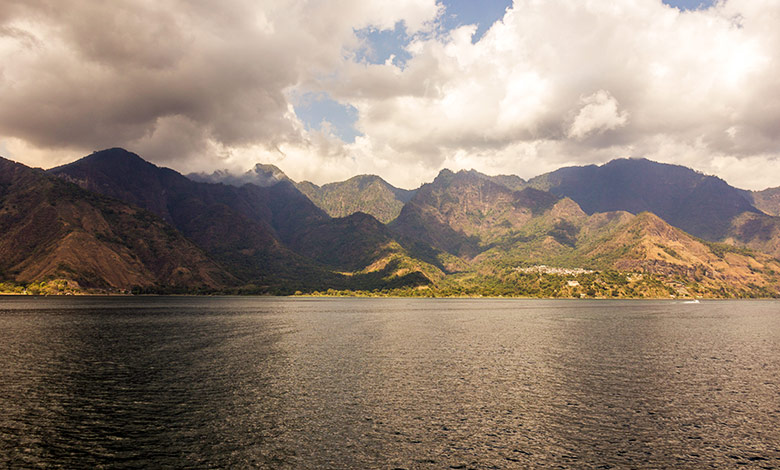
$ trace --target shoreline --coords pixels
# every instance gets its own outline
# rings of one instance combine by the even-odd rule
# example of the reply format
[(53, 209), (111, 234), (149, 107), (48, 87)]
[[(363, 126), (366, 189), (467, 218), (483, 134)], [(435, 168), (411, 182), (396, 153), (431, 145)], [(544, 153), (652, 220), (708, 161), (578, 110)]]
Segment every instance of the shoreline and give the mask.
[(607, 300), (624, 301), (628, 300), (649, 301), (681, 301), (686, 302), (728, 300), (755, 300), (780, 301), (779, 297), (626, 297), (554, 297), (522, 296), (457, 295), (447, 296), (418, 296), (357, 294), (351, 295), (331, 295), (297, 294), (286, 295), (270, 294), (238, 294), (230, 293), (208, 294), (137, 294), (115, 293), (78, 293), (56, 294), (29, 294), (0, 292), (0, 298), (7, 297), (21, 298), (26, 297), (32, 298), (105, 297), (151, 298), (156, 297), (189, 297), (196, 298), (219, 297), (240, 297), (249, 298), (253, 297), (305, 299), (443, 299), (482, 300), (555, 300), (578, 301), (602, 301)]

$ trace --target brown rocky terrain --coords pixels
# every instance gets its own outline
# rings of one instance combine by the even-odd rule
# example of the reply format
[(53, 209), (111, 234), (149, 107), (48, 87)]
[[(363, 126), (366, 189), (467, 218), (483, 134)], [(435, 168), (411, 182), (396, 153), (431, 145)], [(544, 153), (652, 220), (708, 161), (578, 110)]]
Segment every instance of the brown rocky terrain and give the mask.
[(233, 277), (194, 244), (161, 219), (144, 210), (107, 197), (94, 194), (35, 169), (0, 158), (0, 272), (3, 278), (22, 283), (56, 278), (70, 280), (87, 289), (128, 290), (134, 287), (148, 288), (161, 287), (187, 289), (219, 289), (233, 282)]

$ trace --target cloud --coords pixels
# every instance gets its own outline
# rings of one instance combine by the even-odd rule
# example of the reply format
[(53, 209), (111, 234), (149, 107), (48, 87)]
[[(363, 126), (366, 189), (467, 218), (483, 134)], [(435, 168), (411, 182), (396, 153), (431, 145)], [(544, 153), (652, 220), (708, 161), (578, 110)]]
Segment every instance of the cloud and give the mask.
[(425, 28), (440, 12), (434, 1), (401, 0), (396, 2), (353, 0), (299, 2), (294, 0), (254, 1), (123, 0), (115, 2), (36, 0), (10, 0), (0, 7), (0, 137), (22, 139), (30, 146), (55, 152), (74, 149), (86, 151), (116, 145), (130, 146), (156, 161), (211, 158), (215, 148), (227, 154), (236, 149), (257, 147), (276, 149), (283, 144), (307, 145), (308, 138), (291, 108), (287, 90), (343, 67), (345, 52), (358, 46), (355, 27), (392, 28), (401, 20), (411, 33)]
[(495, 23), (480, 41), (471, 44), (472, 26), (452, 30), (448, 35), (419, 39), (407, 47), (412, 56), (403, 70), (391, 65), (363, 67), (350, 64), (326, 85), (331, 93), (359, 109), (358, 129), (367, 137), (368, 156), (401, 162), (422, 161), (427, 176), (452, 160), (464, 161), (464, 154), (478, 168), (497, 168), (524, 176), (552, 165), (603, 162), (616, 157), (633, 156), (688, 164), (703, 171), (717, 173), (735, 184), (753, 188), (764, 184), (715, 161), (731, 159), (760, 162), (780, 186), (780, 173), (775, 156), (780, 152), (780, 93), (780, 83), (775, 78), (780, 72), (780, 33), (775, 26), (780, 19), (780, 4), (764, 0), (728, 0), (708, 9), (683, 12), (653, 0), (622, 0), (617, 2), (516, 0), (501, 22)]
[(625, 125), (628, 119), (628, 113), (618, 111), (618, 102), (607, 91), (599, 90), (599, 91), (581, 100), (583, 105), (574, 119), (568, 131), (568, 136), (577, 139), (582, 139), (591, 134), (596, 133), (602, 133)]
[[(127, 146), (154, 161), (188, 171), (225, 167), (243, 170), (262, 160), (277, 164), (294, 178), (324, 182), (363, 172), (381, 174), (396, 184), (411, 187), (432, 178), (443, 165), (531, 176), (562, 165), (604, 162), (615, 157), (636, 156), (689, 165), (744, 187), (780, 186), (780, 80), (780, 3), (770, 0), (724, 0), (704, 10), (681, 11), (656, 0), (546, 0), (519, 0), (475, 43), (475, 24), (444, 30), (445, 11), (434, 0), (372, 1), (360, 0), (168, 1), (135, 0), (101, 3), (85, 1), (9, 0), (0, 4), (0, 138), (11, 152), (28, 152), (32, 161), (59, 163), (63, 155), (117, 145)], [(326, 96), (357, 113), (354, 142), (343, 142), (328, 126), (306, 127), (293, 110), (296, 98), (312, 93)], [(370, 45), (362, 31), (401, 31), (405, 61), (367, 62), (360, 54)], [(761, 172), (739, 170), (740, 162), (748, 162)]]

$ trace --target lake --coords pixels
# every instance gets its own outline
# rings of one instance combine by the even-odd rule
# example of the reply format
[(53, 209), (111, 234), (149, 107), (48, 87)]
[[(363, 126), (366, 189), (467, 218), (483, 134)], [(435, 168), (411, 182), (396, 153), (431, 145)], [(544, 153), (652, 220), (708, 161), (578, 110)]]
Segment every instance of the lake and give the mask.
[(0, 297), (0, 466), (70, 468), (423, 468), (780, 468), (780, 301), (705, 301), (696, 305), (675, 301), (579, 301), (448, 299), (325, 299), (234, 297), (91, 297), (57, 298)]

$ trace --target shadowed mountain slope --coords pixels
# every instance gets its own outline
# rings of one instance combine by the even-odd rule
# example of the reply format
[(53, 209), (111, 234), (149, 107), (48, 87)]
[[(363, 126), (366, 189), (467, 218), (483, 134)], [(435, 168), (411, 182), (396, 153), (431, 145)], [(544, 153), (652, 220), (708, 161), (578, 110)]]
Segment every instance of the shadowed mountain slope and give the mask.
[[(327, 241), (330, 233), (349, 221), (331, 218), (284, 178), (266, 188), (251, 183), (238, 187), (222, 184), (194, 182), (170, 169), (160, 168), (123, 149), (111, 149), (96, 153), (70, 164), (49, 170), (54, 174), (87, 188), (137, 204), (170, 219), (177, 228), (205, 249), (243, 280), (264, 285), (283, 285), (297, 288), (344, 288), (357, 280), (356, 276), (345, 276), (334, 271), (344, 271), (346, 266), (354, 267), (355, 260), (367, 260), (376, 250), (363, 239), (376, 237), (365, 231), (343, 231), (343, 243), (351, 250), (343, 250), (335, 257)], [(308, 246), (302, 247), (299, 242), (302, 233), (307, 233)]]
[(763, 214), (758, 214), (750, 212), (746, 212), (732, 219), (732, 225), (724, 241), (729, 244), (737, 246), (743, 246), (753, 250), (768, 254), (780, 260), (780, 217)]
[(137, 205), (163, 217), (221, 262), (243, 281), (264, 284), (292, 281), (313, 267), (304, 260), (284, 247), (271, 223), (273, 216), (268, 205), (245, 197), (234, 187), (193, 182), (173, 170), (158, 167), (123, 149), (110, 149), (94, 153), (75, 162), (48, 170), (53, 174), (87, 189)]
[(50, 279), (63, 279), (77, 283), (80, 287), (114, 290), (128, 290), (134, 287), (163, 289), (217, 289), (230, 284), (236, 280), (197, 247), (164, 221), (143, 209), (87, 191), (45, 173), (5, 159), (0, 159), (0, 278), (22, 283)]
[(553, 205), (558, 198), (550, 193), (530, 188), (519, 191), (514, 191), (487, 176), (472, 170), (455, 173), (443, 169), (432, 183), (423, 185), (404, 207), (397, 219), (390, 224), (391, 228), (406, 237), (419, 240), (436, 248), (467, 259), (474, 257), (491, 244), (527, 223), (535, 214)]
[(617, 159), (601, 166), (567, 167), (529, 180), (529, 186), (549, 191), (561, 197), (569, 197), (579, 204), (587, 214), (623, 210), (636, 214), (646, 211), (654, 213), (669, 223), (699, 237), (713, 241), (722, 240), (729, 232), (734, 218), (745, 212), (759, 213), (740, 192), (719, 178), (702, 174), (681, 166), (658, 163), (643, 159)]

